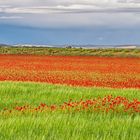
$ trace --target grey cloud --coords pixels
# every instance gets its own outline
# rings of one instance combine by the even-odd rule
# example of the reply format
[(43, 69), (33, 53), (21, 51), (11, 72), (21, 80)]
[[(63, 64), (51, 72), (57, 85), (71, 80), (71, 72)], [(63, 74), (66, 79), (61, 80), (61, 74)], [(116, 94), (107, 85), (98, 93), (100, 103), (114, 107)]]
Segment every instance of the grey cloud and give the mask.
[(129, 27), (138, 26), (140, 23), (139, 12), (140, 14), (140, 2), (137, 0), (23, 0), (25, 1), (19, 0), (0, 0), (0, 22), (14, 24), (31, 26), (44, 27), (61, 27), (78, 26), (76, 27), (83, 26), (89, 26), (87, 27), (98, 26), (121, 27)]
[(25, 1), (17, 0), (4, 0), (6, 1), (0, 0), (0, 12), (5, 13), (12, 13), (23, 14), (25, 13), (30, 14), (42, 13), (40, 14), (53, 13), (100, 13), (104, 12), (108, 13), (121, 12), (132, 12), (132, 13), (136, 12), (140, 12), (140, 2), (137, 0), (101, 0), (103, 1), (95, 0), (53, 0), (46, 0), (48, 1), (42, 0), (23, 0)]
[[(22, 14), (38, 14), (55, 13), (76, 13), (74, 14), (79, 13), (117, 13), (121, 12), (126, 13), (139, 13), (140, 11), (140, 7), (127, 7), (111, 8), (105, 8), (90, 6), (78, 5), (74, 6), (76, 5), (64, 6), (59, 6), (59, 5), (55, 7), (50, 6), (46, 6), (30, 7), (5, 7), (7, 6), (3, 7), (0, 7), (0, 12), (4, 14), (4, 13), (8, 13), (13, 14), (11, 13)], [(75, 6), (79, 6), (79, 8), (78, 8)]]

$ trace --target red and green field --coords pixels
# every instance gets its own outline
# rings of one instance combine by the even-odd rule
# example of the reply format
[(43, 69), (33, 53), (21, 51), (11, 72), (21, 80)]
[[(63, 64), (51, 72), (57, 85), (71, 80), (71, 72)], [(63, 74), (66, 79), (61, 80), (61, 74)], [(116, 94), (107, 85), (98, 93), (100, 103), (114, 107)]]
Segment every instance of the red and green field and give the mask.
[(100, 87), (123, 88), (140, 88), (140, 58), (117, 58), (105, 57), (73, 56), (49, 56), (15, 55), (0, 55), (0, 80), (3, 81), (7, 80), (10, 81), (26, 81), (43, 82), (55, 84), (63, 84), (75, 86), (96, 87)]
[(140, 57), (124, 57), (126, 58), (118, 57), (82, 56), (61, 56), (17, 55), (12, 55), (0, 54), (0, 127), (0, 139), (23, 140), (27, 140), (31, 139), (36, 140), (97, 140), (95, 139), (104, 140), (139, 140), (140, 136), (139, 130), (140, 130)]

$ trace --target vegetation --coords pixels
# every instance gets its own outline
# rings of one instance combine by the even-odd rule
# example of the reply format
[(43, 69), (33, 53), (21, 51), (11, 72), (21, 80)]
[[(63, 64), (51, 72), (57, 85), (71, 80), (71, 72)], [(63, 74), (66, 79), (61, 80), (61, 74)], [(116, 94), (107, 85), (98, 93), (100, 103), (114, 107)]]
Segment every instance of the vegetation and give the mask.
[[(139, 78), (140, 80), (139, 58), (117, 58), (120, 57), (140, 57), (140, 49), (91, 49), (73, 48), (69, 47), (65, 48), (53, 48), (21, 47), (0, 47), (0, 103), (0, 140), (31, 140), (29, 139), (38, 140), (97, 140), (139, 140), (140, 136), (139, 129), (140, 131), (140, 89)], [(73, 104), (78, 104), (81, 108), (77, 110)], [(111, 58), (99, 57), (90, 57), (90, 56), (108, 56)], [(88, 103), (81, 107), (81, 101)], [(96, 105), (90, 106), (90, 104), (94, 104), (97, 99)], [(89, 57), (81, 57), (88, 55)], [(116, 57), (112, 59), (110, 56)], [(13, 82), (15, 81), (23, 81), (21, 82)], [(101, 101), (99, 105), (97, 101)], [(66, 110), (65, 107), (61, 109), (66, 104)], [(82, 107), (88, 107), (83, 109)]]
[(65, 48), (58, 48), (36, 47), (0, 47), (0, 54), (24, 54), (39, 55), (52, 55), (59, 56), (57, 55), (68, 56), (110, 56), (127, 57), (140, 57), (140, 49), (120, 49), (116, 48), (104, 49), (91, 49), (77, 48), (73, 48), (69, 47)]
[(76, 86), (84, 86), (89, 87), (93, 86), (100, 87), (123, 88), (140, 88), (140, 58), (134, 58), (102, 57), (80, 56), (44, 56), (24, 55), (0, 55), (0, 81), (10, 80), (11, 81), (24, 81), (43, 82), (55, 84), (64, 84)]
[(17, 105), (23, 105), (28, 104), (36, 106), (40, 104), (41, 102), (49, 105), (52, 104), (56, 104), (58, 105), (70, 99), (74, 101), (82, 99), (89, 99), (97, 97), (103, 97), (112, 94), (114, 97), (120, 95), (126, 97), (130, 99), (136, 98), (140, 101), (140, 90), (132, 89), (122, 89), (92, 88), (74, 87), (66, 86), (37, 83), (11, 82), (0, 82), (0, 107), (1, 111), (0, 116), (0, 140), (8, 140), (6, 139), (14, 140), (26, 140), (30, 139), (43, 140), (83, 140), (106, 139), (119, 140), (117, 139), (126, 140), (139, 140), (140, 134), (139, 135), (140, 123), (139, 114), (132, 115), (128, 114), (123, 114), (88, 112), (62, 112), (56, 111), (52, 112), (28, 113), (21, 113), (16, 112), (4, 114), (3, 108), (12, 108)]

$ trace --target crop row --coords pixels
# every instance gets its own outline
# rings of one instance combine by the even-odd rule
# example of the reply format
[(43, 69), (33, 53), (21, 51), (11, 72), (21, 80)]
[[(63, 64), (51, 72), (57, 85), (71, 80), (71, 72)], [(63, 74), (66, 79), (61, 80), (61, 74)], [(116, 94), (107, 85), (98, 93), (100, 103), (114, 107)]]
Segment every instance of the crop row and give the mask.
[(79, 112), (83, 111), (88, 112), (102, 112), (107, 113), (111, 112), (120, 113), (124, 113), (131, 114), (140, 113), (140, 101), (137, 99), (129, 100), (128, 98), (120, 96), (114, 97), (111, 95), (109, 95), (102, 98), (98, 97), (99, 98), (84, 100), (82, 99), (78, 101), (72, 101), (72, 99), (67, 102), (62, 103), (64, 104), (58, 105), (54, 104), (52, 105), (48, 105), (44, 103), (40, 103), (40, 105), (36, 107), (34, 107), (30, 105), (19, 106), (17, 105), (15, 106), (11, 109), (5, 108), (0, 111), (4, 114), (15, 112), (29, 113), (29, 112), (31, 113), (53, 111), (73, 112)]

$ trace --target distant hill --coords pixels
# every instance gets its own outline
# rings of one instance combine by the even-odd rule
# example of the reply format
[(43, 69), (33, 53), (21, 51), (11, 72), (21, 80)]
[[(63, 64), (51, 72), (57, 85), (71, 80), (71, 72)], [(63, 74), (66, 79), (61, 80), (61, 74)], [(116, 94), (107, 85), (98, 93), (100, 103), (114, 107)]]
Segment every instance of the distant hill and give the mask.
[(0, 44), (0, 47), (9, 46), (10, 48), (10, 45), (4, 44)]
[(25, 47), (29, 48), (27, 47), (31, 48), (29, 47), (33, 48), (31, 47), (43, 48), (41, 47), (46, 48), (76, 48), (91, 49), (99, 49), (101, 48), (106, 49), (113, 48), (128, 49), (133, 49), (138, 48), (139, 50), (140, 46), (140, 45), (89, 45), (91, 44), (83, 45), (75, 45), (71, 44), (65, 45), (43, 45), (29, 44), (20, 44), (14, 45), (0, 44), (0, 47), (5, 47), (3, 46), (8, 47)]
[(104, 48), (105, 49), (110, 48), (114, 48), (127, 49), (131, 49), (140, 48), (140, 45), (54, 45), (54, 47), (62, 48), (66, 48), (71, 46), (71, 48), (79, 48), (90, 49), (94, 48), (92, 49)]
[(41, 55), (58, 56), (102, 56), (113, 57), (111, 56), (120, 57), (140, 57), (140, 47), (136, 48), (138, 47), (135, 48), (135, 46), (119, 46), (110, 48), (104, 47), (96, 48), (97, 46), (93, 48), (93, 47), (86, 46), (85, 48), (81, 46), (76, 47), (71, 46), (57, 47), (51, 46), (53, 47), (45, 46), (46, 47), (37, 46), (39, 47), (35, 46), (20, 46), (8, 47), (4, 46), (6, 47), (0, 47), (0, 54), (12, 54), (35, 55)]

